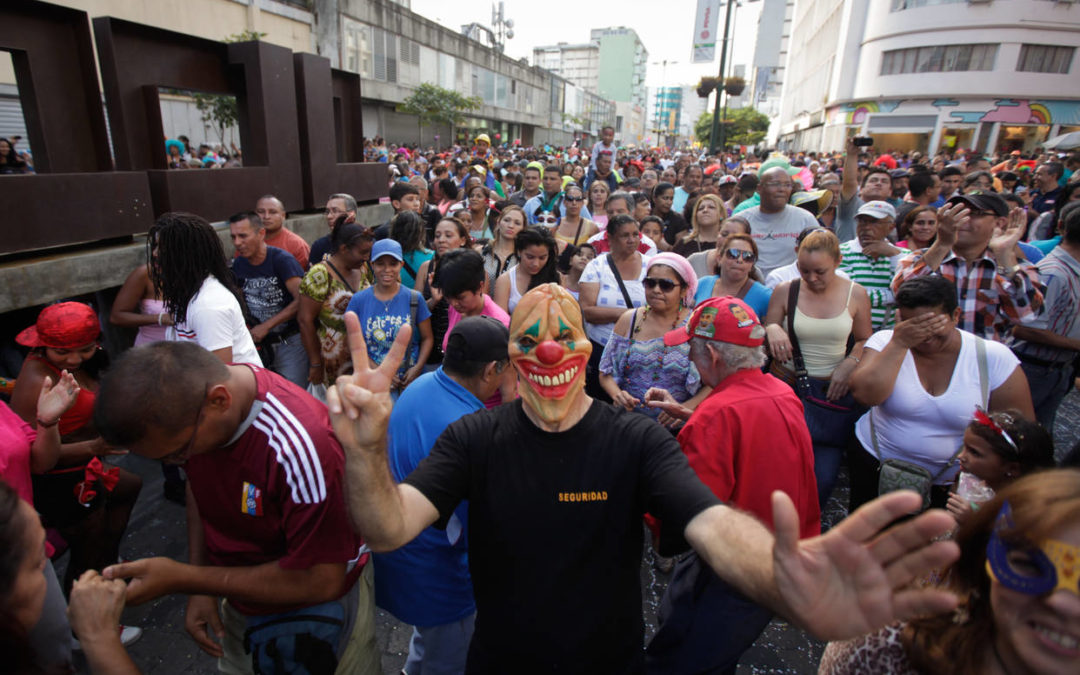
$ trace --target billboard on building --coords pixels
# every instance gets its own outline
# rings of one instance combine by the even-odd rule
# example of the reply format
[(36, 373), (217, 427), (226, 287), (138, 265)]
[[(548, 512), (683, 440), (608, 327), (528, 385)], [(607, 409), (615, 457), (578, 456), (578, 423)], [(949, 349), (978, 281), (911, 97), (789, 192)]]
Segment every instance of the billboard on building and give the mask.
[(698, 0), (695, 15), (695, 23), (692, 44), (691, 63), (710, 63), (715, 60), (715, 56), (718, 28), (720, 0)]

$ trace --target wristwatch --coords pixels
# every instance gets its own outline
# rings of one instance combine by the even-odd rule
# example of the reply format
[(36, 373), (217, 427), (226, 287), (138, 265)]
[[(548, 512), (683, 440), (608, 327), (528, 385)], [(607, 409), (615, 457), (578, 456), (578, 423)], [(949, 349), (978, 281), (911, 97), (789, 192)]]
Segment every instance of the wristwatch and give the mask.
[(1016, 273), (1018, 269), (1018, 265), (1008, 266), (997, 265), (997, 273), (1010, 279)]

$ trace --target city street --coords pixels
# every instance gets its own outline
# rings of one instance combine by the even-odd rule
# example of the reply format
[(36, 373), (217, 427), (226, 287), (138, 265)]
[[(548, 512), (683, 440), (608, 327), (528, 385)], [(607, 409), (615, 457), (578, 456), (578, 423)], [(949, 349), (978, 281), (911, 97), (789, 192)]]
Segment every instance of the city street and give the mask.
[[(143, 606), (126, 609), (124, 621), (144, 628), (143, 638), (128, 650), (146, 675), (188, 675), (217, 672), (214, 660), (200, 651), (183, 628), (184, 595), (163, 598)], [(184, 508), (162, 498), (162, 474), (154, 462), (134, 456), (125, 456), (116, 463), (140, 474), (145, 481), (121, 554), (130, 559), (151, 556), (167, 556), (183, 560), (186, 555)], [(774, 620), (740, 663), (739, 673), (814, 673), (825, 645), (782, 621)], [(411, 628), (377, 608), (377, 641), (382, 654), (383, 672), (387, 675), (398, 674), (405, 660)], [(652, 563), (651, 552), (647, 552), (642, 567), (643, 598), (646, 621), (646, 639), (651, 637), (656, 628), (656, 611), (669, 575), (658, 573)], [(1059, 460), (1080, 437), (1080, 394), (1074, 391), (1069, 395), (1058, 414), (1055, 438), (1059, 445), (1057, 453)], [(847, 477), (843, 475), (822, 517), (827, 525), (834, 523), (844, 514), (841, 505), (847, 502)], [(66, 558), (62, 558), (59, 565), (61, 574)]]

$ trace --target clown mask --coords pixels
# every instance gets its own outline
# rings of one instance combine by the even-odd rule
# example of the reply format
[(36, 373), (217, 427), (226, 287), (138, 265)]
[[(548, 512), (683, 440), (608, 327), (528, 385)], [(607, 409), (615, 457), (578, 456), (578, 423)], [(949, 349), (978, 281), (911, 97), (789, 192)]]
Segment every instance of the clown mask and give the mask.
[(532, 289), (522, 297), (514, 311), (510, 327), (509, 357), (517, 369), (519, 378), (519, 392), (527, 405), (547, 424), (557, 424), (565, 419), (576, 398), (584, 389), (586, 365), (593, 348), (585, 333), (579, 304), (565, 289), (552, 282)]

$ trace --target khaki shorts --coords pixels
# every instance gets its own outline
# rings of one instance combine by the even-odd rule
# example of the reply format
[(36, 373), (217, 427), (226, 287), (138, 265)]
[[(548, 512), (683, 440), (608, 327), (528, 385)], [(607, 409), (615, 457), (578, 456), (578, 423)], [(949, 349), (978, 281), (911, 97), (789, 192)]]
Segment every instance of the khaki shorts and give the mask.
[[(346, 615), (353, 618), (352, 626), (347, 639), (338, 649), (339, 661), (336, 673), (342, 675), (382, 675), (381, 659), (375, 640), (373, 566), (369, 561), (352, 589), (340, 599), (346, 608)], [(229, 675), (254, 675), (251, 655), (244, 652), (244, 635), (247, 625), (247, 617), (233, 608), (224, 599), (221, 604), (222, 619), (225, 627), (225, 636), (222, 642), (224, 654), (218, 661), (219, 672)]]

